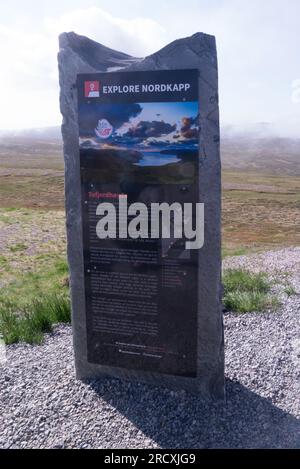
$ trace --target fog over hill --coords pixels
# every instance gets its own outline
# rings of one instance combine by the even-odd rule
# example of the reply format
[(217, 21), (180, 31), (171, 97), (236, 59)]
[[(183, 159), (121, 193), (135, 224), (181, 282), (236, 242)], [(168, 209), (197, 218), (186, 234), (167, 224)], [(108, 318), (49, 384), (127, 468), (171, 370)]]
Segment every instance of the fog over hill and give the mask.
[(223, 136), (221, 143), (221, 149), (223, 169), (229, 169), (250, 170), (264, 172), (272, 174), (283, 175), (300, 176), (300, 139), (273, 136), (259, 137), (245, 134), (241, 135), (237, 135)]
[(35, 140), (45, 140), (49, 141), (54, 140), (61, 140), (61, 133), (60, 126), (53, 126), (51, 127), (46, 127), (30, 129), (5, 130), (0, 130), (0, 142), (2, 143), (6, 138), (9, 139), (15, 138), (19, 140), (20, 138)]
[[(260, 124), (250, 129), (246, 130), (236, 130), (234, 127), (226, 126), (222, 128), (221, 137), (221, 148), (223, 168), (229, 170), (245, 170), (260, 171), (272, 174), (300, 176), (300, 138), (279, 137), (271, 131), (267, 124)], [(27, 148), (30, 146), (33, 152), (36, 153), (35, 147), (42, 143), (56, 147), (56, 151), (60, 153), (62, 144), (60, 126), (43, 128), (9, 131), (0, 131), (0, 159), (3, 154), (5, 148), (5, 155), (9, 154), (10, 148), (16, 150), (16, 148), (21, 149), (23, 143)]]

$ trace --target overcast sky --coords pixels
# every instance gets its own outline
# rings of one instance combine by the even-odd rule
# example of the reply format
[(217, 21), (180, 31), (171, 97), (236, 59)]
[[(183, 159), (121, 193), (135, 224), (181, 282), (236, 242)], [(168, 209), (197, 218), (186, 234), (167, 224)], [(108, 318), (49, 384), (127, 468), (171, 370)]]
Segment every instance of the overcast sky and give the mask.
[(106, 45), (137, 56), (144, 56), (157, 50), (176, 38), (188, 36), (198, 31), (216, 35), (219, 55), (221, 121), (223, 125), (232, 125), (236, 128), (252, 127), (259, 123), (268, 123), (276, 133), (300, 136), (300, 0), (190, 0), (185, 2), (181, 0), (153, 0), (149, 1), (135, 0), (81, 0), (53, 0), (49, 2), (37, 0), (8, 0), (0, 5), (0, 51), (1, 57), (0, 92), (0, 129), (25, 128), (58, 125), (61, 119), (58, 107), (58, 81), (56, 60), (57, 48), (57, 37), (60, 32), (74, 30)]

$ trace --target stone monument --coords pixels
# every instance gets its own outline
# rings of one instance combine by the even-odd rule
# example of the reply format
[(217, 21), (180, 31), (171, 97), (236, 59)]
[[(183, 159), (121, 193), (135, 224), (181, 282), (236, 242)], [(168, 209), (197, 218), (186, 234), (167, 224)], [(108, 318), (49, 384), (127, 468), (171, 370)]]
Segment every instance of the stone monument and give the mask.
[[(200, 33), (175, 41), (146, 58), (137, 58), (118, 52), (72, 32), (60, 34), (59, 43), (60, 106), (63, 117), (62, 132), (64, 145), (67, 233), (76, 375), (80, 379), (108, 376), (191, 390), (204, 398), (224, 399), (224, 349), (221, 298), (221, 172), (219, 138), (218, 73), (215, 37)], [(175, 202), (177, 196), (185, 201), (197, 201), (205, 205), (203, 248), (186, 255), (172, 243), (127, 244), (95, 239), (97, 204), (102, 197), (113, 199), (116, 193), (118, 198), (126, 196), (133, 201)], [(119, 121), (120, 113), (132, 106), (130, 118), (123, 127)], [(147, 137), (147, 149), (141, 150), (143, 131)], [(134, 151), (126, 144), (129, 136), (135, 143)], [(174, 124), (179, 108), (181, 113), (181, 123)], [(169, 136), (167, 152), (161, 148), (166, 142), (166, 132)], [(174, 119), (165, 120), (173, 108)], [(161, 130), (154, 134), (155, 126)], [(159, 144), (159, 151), (152, 149)], [(128, 127), (130, 122), (136, 127)]]

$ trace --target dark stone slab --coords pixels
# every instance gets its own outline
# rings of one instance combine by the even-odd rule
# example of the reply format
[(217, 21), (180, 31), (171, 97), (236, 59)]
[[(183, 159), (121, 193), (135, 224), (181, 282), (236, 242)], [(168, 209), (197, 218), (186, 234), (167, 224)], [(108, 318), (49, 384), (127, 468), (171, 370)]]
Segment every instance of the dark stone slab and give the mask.
[[(62, 132), (64, 144), (66, 213), (67, 221), (68, 254), (71, 282), (72, 312), (76, 373), (79, 379), (107, 375), (177, 388), (184, 388), (196, 392), (202, 397), (217, 399), (224, 399), (224, 348), (222, 310), (220, 298), (221, 294), (221, 171), (219, 141), (218, 74), (215, 37), (199, 33), (187, 38), (176, 40), (159, 51), (145, 58), (137, 58), (112, 50), (85, 37), (70, 33), (63, 33), (59, 39), (60, 50), (58, 56), (60, 84), (60, 106), (63, 117)], [(199, 201), (205, 204), (205, 246), (199, 251), (198, 340), (197, 379), (182, 378), (94, 365), (87, 363), (87, 343), (84, 286), (80, 177), (76, 77), (78, 73), (121, 71), (142, 71), (170, 69), (198, 69), (200, 74), (199, 85), (199, 99), (201, 113), (199, 191)]]

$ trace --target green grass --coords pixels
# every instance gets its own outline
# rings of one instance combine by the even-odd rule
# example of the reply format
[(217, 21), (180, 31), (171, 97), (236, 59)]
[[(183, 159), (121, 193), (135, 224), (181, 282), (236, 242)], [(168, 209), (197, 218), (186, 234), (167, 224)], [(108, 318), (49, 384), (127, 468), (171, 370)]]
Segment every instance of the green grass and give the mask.
[(51, 332), (54, 324), (61, 323), (69, 323), (71, 319), (70, 301), (68, 295), (64, 293), (60, 294), (48, 294), (43, 297), (34, 299), (32, 302), (19, 309), (17, 304), (8, 302), (0, 306), (0, 332), (6, 344), (11, 344), (19, 342), (25, 342), (31, 344), (40, 344), (43, 340), (44, 333)]
[(297, 295), (297, 291), (295, 289), (292, 285), (287, 285), (285, 289), (284, 288), (284, 293), (289, 297), (291, 297)]
[(19, 210), (18, 208), (10, 207), (6, 207), (8, 208), (4, 208), (4, 212), (9, 212), (7, 213), (11, 212), (15, 212)]
[(250, 253), (251, 251), (250, 249), (242, 248), (244, 247), (231, 249), (227, 247), (223, 247), (222, 250), (222, 258), (224, 259), (227, 257), (233, 257), (246, 255)]
[(27, 304), (32, 302), (36, 298), (44, 296), (45, 292), (51, 294), (60, 293), (66, 283), (65, 281), (68, 277), (68, 266), (66, 260), (61, 256), (53, 254), (46, 255), (38, 255), (38, 262), (39, 268), (33, 271), (18, 273), (15, 272), (13, 279), (0, 290), (0, 306), (8, 302), (12, 303), (16, 303), (22, 308)]
[(247, 271), (239, 269), (240, 270), (226, 270), (223, 275), (224, 294), (223, 301), (224, 305), (227, 310), (240, 313), (257, 312), (273, 309), (276, 309), (279, 303), (277, 297), (270, 294), (271, 284), (266, 274), (262, 273), (255, 274)]
[(0, 290), (0, 337), (2, 336), (6, 344), (21, 342), (33, 344), (40, 344), (43, 340), (44, 334), (52, 331), (53, 325), (57, 323), (70, 323), (70, 303), (68, 289), (68, 266), (64, 256), (58, 253), (48, 252), (32, 257), (34, 263), (30, 271), (9, 270), (8, 261), (4, 256), (0, 257), (0, 263), (6, 276), (4, 285)]
[(2, 222), (6, 224), (12, 224), (14, 223), (14, 219), (12, 219), (12, 218), (5, 215), (0, 215), (0, 222)]
[(233, 270), (228, 270), (224, 273), (223, 280), (225, 288), (230, 292), (237, 290), (242, 292), (257, 291), (263, 293), (267, 293), (270, 289), (270, 284), (267, 275), (264, 273), (253, 274), (248, 271), (240, 269), (241, 270), (235, 270), (231, 269)]
[(6, 257), (2, 255), (0, 255), (0, 267), (7, 267), (8, 262)]
[(27, 249), (29, 247), (23, 243), (18, 243), (9, 247), (10, 251), (14, 253), (23, 251)]
[(17, 314), (14, 311), (14, 306), (8, 303), (5, 308), (4, 305), (1, 305), (0, 312), (0, 335), (1, 337), (7, 345), (18, 342), (19, 338), (19, 323)]
[(67, 295), (51, 294), (53, 295), (48, 295), (41, 299), (37, 299), (32, 302), (30, 310), (32, 315), (35, 317), (38, 323), (47, 328), (47, 321), (52, 321), (60, 323), (70, 323), (70, 303)]
[(68, 265), (65, 259), (58, 259), (55, 263), (55, 268), (57, 273), (60, 274), (67, 275), (69, 271)]

